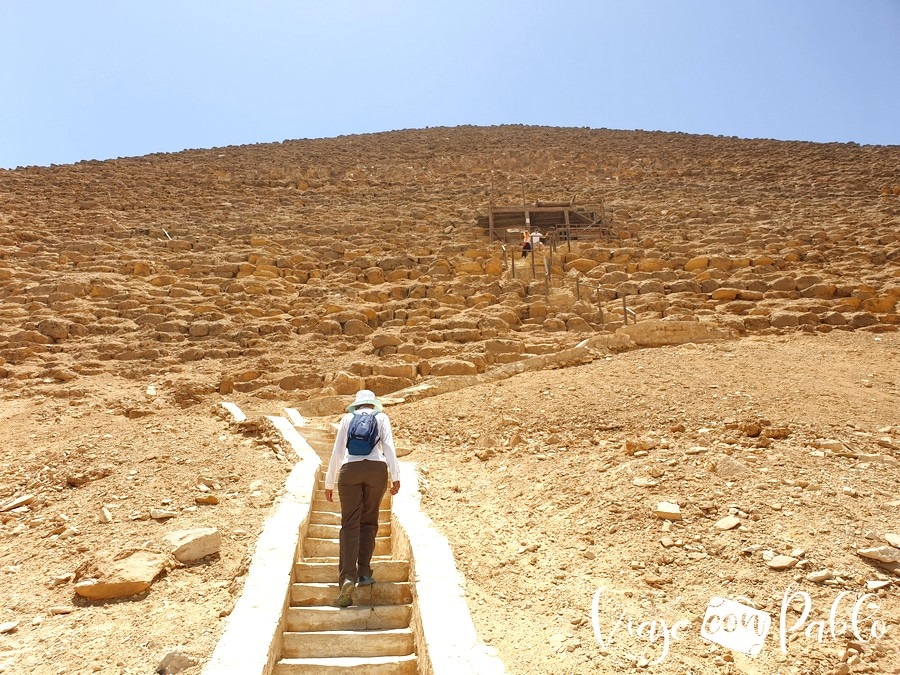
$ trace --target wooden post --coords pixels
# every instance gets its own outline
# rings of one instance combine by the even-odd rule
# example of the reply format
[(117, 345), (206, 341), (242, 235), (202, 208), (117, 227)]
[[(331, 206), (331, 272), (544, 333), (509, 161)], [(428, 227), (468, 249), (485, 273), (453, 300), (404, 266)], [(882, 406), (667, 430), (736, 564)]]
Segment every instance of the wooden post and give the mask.
[(491, 204), (489, 214), (489, 242), (493, 242), (494, 238), (494, 219), (493, 206)]
[(622, 299), (623, 309), (623, 325), (628, 325), (628, 318), (626, 300), (626, 296), (623, 295)]
[[(552, 268), (553, 260), (553, 233), (551, 232), (549, 237), (550, 241), (550, 245), (546, 247), (549, 251), (549, 264)], [(549, 274), (549, 267), (548, 272)]]
[(565, 223), (567, 243), (567, 250), (571, 253), (571, 247), (570, 224), (569, 210), (568, 207), (565, 211)]
[[(516, 273), (515, 269), (515, 265), (516, 259), (520, 253), (520, 249), (516, 249), (511, 252), (511, 260), (512, 278), (515, 279)], [(508, 230), (504, 229), (505, 235), (508, 235)]]

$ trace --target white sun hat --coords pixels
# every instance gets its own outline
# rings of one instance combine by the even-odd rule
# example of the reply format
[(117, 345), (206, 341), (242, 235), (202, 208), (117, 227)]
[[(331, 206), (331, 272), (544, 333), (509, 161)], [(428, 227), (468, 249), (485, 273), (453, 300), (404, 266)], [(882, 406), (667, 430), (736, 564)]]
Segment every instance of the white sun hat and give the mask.
[(359, 407), (365, 405), (372, 405), (377, 412), (383, 411), (383, 404), (378, 400), (373, 392), (369, 390), (361, 390), (357, 392), (354, 402), (345, 409), (349, 412), (354, 412)]

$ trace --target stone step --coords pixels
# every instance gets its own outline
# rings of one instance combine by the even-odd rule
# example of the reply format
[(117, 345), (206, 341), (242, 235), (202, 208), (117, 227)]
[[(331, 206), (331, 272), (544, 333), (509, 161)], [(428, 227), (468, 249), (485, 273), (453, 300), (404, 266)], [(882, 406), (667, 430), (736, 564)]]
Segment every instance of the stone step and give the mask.
[[(307, 537), (323, 539), (338, 539), (341, 527), (340, 524), (326, 524), (310, 523), (307, 534)], [(380, 522), (377, 532), (377, 537), (389, 537), (391, 533), (391, 524), (389, 520), (386, 522)]]
[(328, 606), (289, 607), (286, 613), (286, 630), (292, 632), (332, 630), (382, 630), (408, 627), (411, 615), (411, 605), (379, 605), (377, 606), (354, 606), (343, 608)]
[[(324, 539), (307, 537), (303, 544), (304, 556), (315, 557), (330, 557), (339, 555), (339, 543), (338, 539)], [(374, 555), (389, 555), (392, 549), (390, 537), (376, 537), (375, 542)]]
[[(340, 512), (340, 502), (336, 489), (334, 495), (334, 501), (329, 502), (324, 498), (324, 491), (314, 493), (312, 508), (315, 511)], [(391, 506), (391, 498), (388, 491), (380, 503), (380, 510), (390, 510)]]
[(286, 632), (283, 639), (282, 652), (284, 658), (305, 657), (314, 658), (332, 656), (336, 654), (347, 657), (404, 656), (414, 652), (414, 642), (412, 632), (409, 627), (392, 629), (378, 630), (331, 630), (311, 632)]
[[(397, 605), (410, 604), (412, 600), (411, 588), (409, 582), (377, 582), (369, 586), (355, 588), (353, 594), (353, 605), (358, 606), (383, 605)], [(291, 585), (291, 606), (333, 606), (339, 592), (338, 583), (297, 582)]]
[[(300, 582), (314, 582), (323, 583), (336, 582), (339, 576), (337, 558), (332, 562), (315, 562), (304, 560), (295, 564), (295, 581)], [(398, 582), (409, 581), (409, 562), (405, 560), (372, 560), (373, 575), (378, 582)]]
[(356, 658), (311, 658), (283, 659), (274, 666), (273, 675), (416, 675), (418, 668), (417, 657), (413, 654), (403, 656)]
[[(339, 510), (331, 511), (312, 511), (310, 515), (310, 524), (340, 525), (341, 521), (341, 514)], [(391, 520), (391, 510), (384, 509), (379, 511), (379, 523), (389, 523)]]
[[(325, 501), (325, 490), (324, 486), (315, 488), (313, 495), (314, 502), (317, 501)], [(389, 491), (386, 491), (380, 503), (382, 508), (390, 509), (392, 496), (391, 496)], [(340, 503), (340, 495), (336, 487), (333, 492), (333, 503)]]

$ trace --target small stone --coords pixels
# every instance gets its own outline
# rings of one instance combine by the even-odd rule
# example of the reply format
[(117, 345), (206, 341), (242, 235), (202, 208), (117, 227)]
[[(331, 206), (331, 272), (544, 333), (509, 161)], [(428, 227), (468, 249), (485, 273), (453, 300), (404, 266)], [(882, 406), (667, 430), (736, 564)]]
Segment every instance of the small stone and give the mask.
[(169, 519), (174, 517), (178, 514), (174, 511), (163, 509), (157, 509), (155, 508), (150, 510), (150, 518), (157, 520), (164, 520)]
[(161, 661), (155, 672), (167, 675), (173, 675), (196, 665), (198, 661), (180, 652), (172, 651), (167, 654)]
[(660, 539), (660, 544), (665, 548), (669, 548), (676, 545), (675, 540), (667, 536), (665, 536)]
[(669, 502), (660, 502), (656, 508), (655, 515), (659, 518), (666, 520), (681, 520), (682, 516), (679, 505)]
[(890, 545), (896, 548), (900, 548), (900, 534), (892, 533), (885, 533), (884, 538)]
[(772, 559), (767, 561), (766, 563), (771, 569), (780, 570), (789, 569), (797, 565), (798, 559), (790, 556), (782, 555), (775, 555)]
[(186, 563), (195, 561), (219, 552), (221, 545), (221, 533), (215, 528), (197, 528), (197, 529), (172, 532), (165, 536), (165, 540), (172, 548), (172, 553), (179, 562)]
[(2, 506), (0, 506), (0, 512), (10, 511), (33, 503), (35, 499), (34, 495), (24, 495), (14, 499)]
[(824, 569), (809, 573), (806, 577), (808, 581), (816, 583), (820, 583), (833, 578), (833, 572), (828, 569)]
[(8, 621), (10, 622), (0, 623), (0, 634), (10, 633), (16, 630), (17, 626), (19, 625), (19, 621)]
[(871, 591), (876, 590), (890, 586), (893, 582), (889, 580), (870, 580), (866, 582), (866, 589)]
[(219, 504), (220, 499), (216, 496), (211, 494), (206, 494), (195, 497), (195, 503), (202, 505), (215, 505)]
[(75, 611), (75, 607), (71, 606), (54, 606), (49, 609), (50, 613), (54, 615), (64, 615), (72, 613)]
[(863, 557), (881, 562), (890, 563), (900, 563), (900, 549), (889, 546), (880, 546), (876, 547), (857, 550), (857, 554)]
[(112, 522), (112, 515), (109, 509), (104, 506), (103, 508), (102, 506), (98, 515), (99, 522), (106, 524)]
[(729, 530), (739, 526), (741, 522), (739, 518), (735, 516), (726, 516), (717, 521), (714, 526), (717, 530), (724, 531)]

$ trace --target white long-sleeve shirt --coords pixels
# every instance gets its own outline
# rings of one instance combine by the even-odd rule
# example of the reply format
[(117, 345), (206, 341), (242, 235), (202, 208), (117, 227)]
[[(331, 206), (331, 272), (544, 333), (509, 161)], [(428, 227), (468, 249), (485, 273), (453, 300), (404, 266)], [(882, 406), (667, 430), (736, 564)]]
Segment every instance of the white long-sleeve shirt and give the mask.
[[(391, 423), (389, 417), (383, 412), (377, 414), (376, 422), (378, 426), (379, 438), (369, 455), (350, 455), (347, 449), (347, 438), (349, 425), (354, 413), (347, 413), (342, 419), (335, 438), (332, 454), (325, 480), (325, 489), (334, 489), (339, 471), (342, 465), (347, 462), (366, 460), (386, 462), (392, 482), (399, 481), (400, 471), (393, 439)], [(369, 414), (375, 414), (375, 410), (360, 409), (356, 413)]]

